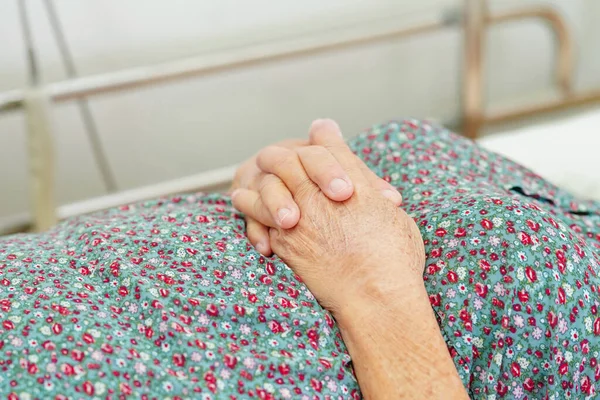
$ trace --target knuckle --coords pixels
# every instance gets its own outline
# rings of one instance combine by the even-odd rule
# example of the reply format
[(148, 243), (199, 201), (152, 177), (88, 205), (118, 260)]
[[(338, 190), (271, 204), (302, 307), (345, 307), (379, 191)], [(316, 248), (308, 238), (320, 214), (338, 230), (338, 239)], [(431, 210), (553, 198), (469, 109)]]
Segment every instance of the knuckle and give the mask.
[(258, 165), (271, 166), (273, 170), (277, 171), (277, 170), (290, 164), (294, 159), (296, 157), (294, 152), (289, 149), (281, 147), (275, 146), (269, 146), (260, 152), (257, 157), (257, 161)]
[(262, 193), (268, 192), (272, 192), (276, 190), (281, 189), (280, 179), (276, 176), (272, 174), (267, 174), (260, 180), (259, 187), (259, 191)]

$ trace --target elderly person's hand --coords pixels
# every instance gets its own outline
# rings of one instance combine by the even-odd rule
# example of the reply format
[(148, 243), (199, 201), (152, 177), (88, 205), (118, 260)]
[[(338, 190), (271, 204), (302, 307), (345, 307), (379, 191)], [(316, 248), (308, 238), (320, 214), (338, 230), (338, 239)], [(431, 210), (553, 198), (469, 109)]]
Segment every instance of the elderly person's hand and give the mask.
[[(422, 239), (415, 222), (371, 185), (372, 173), (350, 150), (342, 140), (339, 128), (335, 122), (327, 120), (314, 122), (310, 133), (311, 145), (297, 148), (271, 147), (264, 150), (257, 156), (257, 166), (263, 173), (275, 175), (288, 188), (302, 216), (294, 229), (283, 229), (269, 221), (269, 199), (263, 194), (240, 188), (232, 194), (233, 205), (248, 216), (272, 227), (269, 232), (271, 247), (304, 282), (322, 306), (331, 311), (337, 322), (350, 353), (364, 398), (390, 399), (411, 398), (468, 398), (446, 347), (430, 305), (423, 281), (425, 257)], [(353, 183), (353, 196), (342, 202), (331, 201), (315, 180), (315, 172), (321, 169), (322, 159), (344, 172), (344, 178)]]
[[(256, 164), (263, 179), (257, 184), (264, 189), (260, 192), (238, 188), (232, 195), (234, 206), (250, 218), (270, 227), (270, 243), (272, 250), (286, 262), (303, 280), (321, 304), (337, 316), (352, 301), (344, 296), (355, 297), (359, 294), (366, 296), (382, 296), (402, 290), (415, 283), (421, 287), (424, 264), (424, 251), (421, 236), (415, 223), (408, 215), (373, 186), (373, 182), (382, 181), (352, 153), (343, 140), (338, 125), (330, 120), (318, 120), (310, 127), (310, 146), (285, 147), (281, 146), (267, 147), (257, 155)], [(290, 204), (299, 209), (300, 220), (293, 229), (284, 229), (273, 221), (273, 204)], [(353, 195), (345, 201), (331, 201), (323, 187), (330, 177), (338, 177), (353, 184)], [(275, 182), (271, 192), (267, 191), (271, 180)], [(276, 199), (269, 198), (279, 189)]]
[[(257, 249), (261, 253), (268, 256), (272, 254), (268, 231), (268, 227), (277, 227), (283, 229), (293, 228), (298, 222), (300, 218), (300, 211), (288, 187), (275, 175), (264, 172), (257, 165), (257, 154), (243, 163), (236, 172), (231, 190), (244, 189), (256, 192), (259, 196), (253, 197), (257, 200), (252, 206), (255, 212), (246, 215), (247, 235), (250, 241)], [(311, 159), (311, 164), (306, 168), (305, 173), (320, 189), (324, 195), (331, 200), (341, 202), (351, 197), (354, 191), (354, 186), (352, 181), (336, 159), (328, 151), (322, 151)], [(401, 204), (402, 198), (395, 188), (385, 181), (369, 171), (367, 178), (371, 186), (380, 191), (397, 206)], [(288, 149), (292, 151), (313, 145), (312, 140), (295, 139), (283, 141), (265, 149), (262, 153), (273, 152), (274, 148)]]

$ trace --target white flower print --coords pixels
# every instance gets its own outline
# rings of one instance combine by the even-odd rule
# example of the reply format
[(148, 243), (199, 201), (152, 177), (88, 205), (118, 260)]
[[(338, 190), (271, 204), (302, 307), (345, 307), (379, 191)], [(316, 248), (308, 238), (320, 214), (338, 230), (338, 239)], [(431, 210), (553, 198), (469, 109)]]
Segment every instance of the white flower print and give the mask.
[(244, 359), (243, 364), (246, 368), (251, 369), (251, 370), (255, 368), (256, 364), (254, 360), (251, 358), (248, 357)]
[(513, 318), (513, 321), (516, 327), (521, 328), (525, 327), (524, 326), (524, 319), (521, 315), (517, 314), (515, 314)]
[(493, 355), (493, 360), (499, 367), (502, 363), (503, 357), (502, 353), (497, 353)]
[(221, 324), (221, 328), (226, 331), (230, 330), (231, 328), (231, 324), (228, 322), (222, 322)]
[(518, 358), (517, 357), (517, 361), (520, 366), (523, 370), (525, 370), (529, 367), (530, 363), (526, 358), (522, 357)]
[(220, 376), (221, 378), (226, 380), (230, 378), (231, 374), (230, 371), (226, 370), (227, 369), (222, 369), (220, 373)]
[(170, 392), (173, 390), (173, 384), (167, 381), (163, 383), (163, 387), (165, 391)]
[(337, 385), (335, 381), (331, 380), (329, 380), (329, 382), (327, 384), (327, 388), (332, 392), (337, 392)]
[(251, 330), (249, 326), (245, 324), (241, 324), (243, 325), (240, 325), (240, 330), (242, 334), (247, 335), (251, 333)]
[(141, 363), (142, 362), (137, 362), (134, 366), (136, 373), (140, 374), (140, 375), (145, 373), (146, 372), (146, 368), (145, 364)]
[(168, 330), (168, 326), (166, 322), (162, 321), (161, 323), (160, 321), (159, 327), (159, 331), (162, 332), (166, 332)]
[(564, 334), (568, 329), (568, 325), (566, 320), (561, 318), (559, 321), (558, 326), (558, 331), (562, 334)]
[(494, 293), (495, 293), (499, 296), (503, 296), (506, 294), (506, 290), (503, 284), (499, 282), (494, 285)]
[(496, 247), (501, 243), (501, 239), (496, 236), (491, 236), (488, 238), (488, 242), (491, 246)]
[(513, 395), (515, 399), (519, 399), (523, 397), (523, 388), (520, 386), (516, 386), (513, 390)]
[(572, 297), (573, 293), (573, 289), (572, 286), (567, 283), (563, 283), (563, 287), (567, 296), (568, 297)]
[(567, 351), (566, 351), (564, 355), (565, 361), (569, 363), (573, 360), (573, 354), (571, 352)]
[(91, 354), (92, 359), (99, 361), (103, 360), (103, 353), (97, 350)]
[(574, 341), (578, 341), (579, 339), (579, 334), (576, 329), (571, 329), (570, 334), (572, 340)]
[(560, 279), (560, 273), (559, 275), (558, 271), (554, 271), (552, 274), (555, 281), (560, 281), (561, 277)]

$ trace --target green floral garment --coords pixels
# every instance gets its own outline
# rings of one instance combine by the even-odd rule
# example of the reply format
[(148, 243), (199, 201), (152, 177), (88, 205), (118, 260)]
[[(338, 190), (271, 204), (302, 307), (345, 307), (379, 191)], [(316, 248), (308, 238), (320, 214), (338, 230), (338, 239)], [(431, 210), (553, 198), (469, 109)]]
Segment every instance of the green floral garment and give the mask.
[[(350, 360), (334, 321), (286, 265), (277, 258), (262, 258), (246, 240), (244, 221), (225, 196), (196, 194), (152, 201), (68, 220), (46, 234), (14, 236), (0, 239), (0, 392), (8, 399), (124, 398), (187, 399), (314, 399), (361, 398)], [(434, 310), (456, 366), (473, 399), (538, 399), (593, 398), (598, 390), (600, 338), (599, 294), (600, 208), (597, 203), (579, 201), (529, 171), (439, 127), (411, 120), (382, 124), (350, 141), (351, 146), (370, 168), (401, 190), (405, 199), (403, 206), (419, 225), (428, 255), (424, 277)]]

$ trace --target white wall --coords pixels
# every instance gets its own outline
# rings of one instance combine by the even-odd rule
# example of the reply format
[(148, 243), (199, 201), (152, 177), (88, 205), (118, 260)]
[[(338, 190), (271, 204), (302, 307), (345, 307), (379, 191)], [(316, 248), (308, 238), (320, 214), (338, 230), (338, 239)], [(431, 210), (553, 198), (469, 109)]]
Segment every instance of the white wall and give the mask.
[[(407, 115), (452, 120), (458, 115), (461, 38), (456, 28), (425, 36), (220, 74), (194, 80), (92, 99), (91, 105), (112, 168), (122, 189), (156, 182), (238, 162), (266, 144), (283, 138), (303, 136), (311, 119), (327, 116), (337, 118), (350, 135), (376, 122)], [(55, 0), (81, 75), (88, 75), (238, 47), (248, 43), (264, 43), (382, 19), (400, 25), (430, 18), (444, 8), (459, 6), (462, 1), (444, 0), (305, 0), (301, 1), (241, 0), (127, 0), (82, 1)], [(551, 87), (553, 51), (547, 29), (535, 23), (519, 23), (491, 29), (487, 39), (488, 95), (493, 102), (510, 99)], [(73, 103), (56, 107), (59, 202), (63, 203), (105, 193), (79, 115)], [(20, 113), (0, 116), (0, 217), (27, 210), (24, 123)], [(564, 12), (578, 41), (577, 87), (600, 86), (600, 3), (595, 0), (556, 0), (549, 1)], [(22, 87), (26, 82), (25, 60), (15, 1), (4, 0), (0, 6), (0, 35), (4, 45), (0, 57), (0, 90)], [(45, 83), (66, 78), (41, 0), (28, 0)], [(505, 1), (492, 1), (492, 8), (506, 7)], [(534, 1), (512, 2), (516, 6)]]

